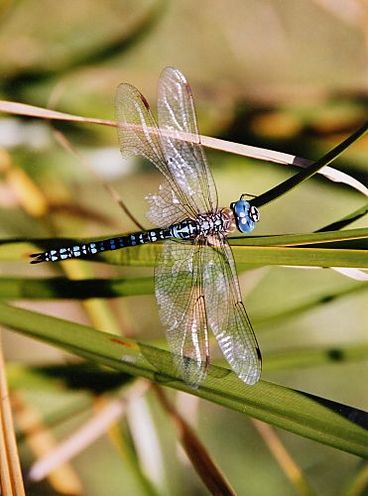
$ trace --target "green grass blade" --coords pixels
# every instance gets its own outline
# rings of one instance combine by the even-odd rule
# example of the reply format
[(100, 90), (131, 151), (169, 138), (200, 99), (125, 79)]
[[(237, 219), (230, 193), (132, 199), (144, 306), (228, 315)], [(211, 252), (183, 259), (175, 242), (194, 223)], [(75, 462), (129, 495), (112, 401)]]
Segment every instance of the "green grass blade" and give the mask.
[(260, 247), (238, 246), (233, 248), (233, 252), (237, 264), (252, 264), (261, 266), (268, 265), (272, 265), (332, 267), (368, 268), (368, 258), (366, 250), (359, 250), (316, 248), (273, 247)]
[[(368, 263), (367, 251), (363, 249), (296, 248), (292, 247), (268, 246), (234, 246), (233, 251), (236, 262), (240, 264), (261, 266), (270, 265), (308, 266), (331, 267), (368, 268)], [(110, 264), (136, 266), (154, 266), (156, 259), (162, 248), (162, 244), (156, 243), (133, 247), (129, 247), (119, 250), (104, 253), (93, 258), (94, 262), (102, 261)], [(26, 262), (28, 255), (34, 251), (31, 245), (26, 243), (4, 242), (0, 246), (0, 260), (18, 260), (22, 257)], [(308, 235), (287, 235), (287, 239), (293, 243), (308, 243)], [(313, 239), (317, 240), (319, 235), (319, 242), (328, 233), (312, 233)], [(263, 242), (270, 242), (262, 238), (256, 238), (264, 241), (254, 241), (255, 238), (248, 238), (248, 242), (254, 243)], [(357, 240), (357, 233), (352, 236)], [(336, 240), (337, 233), (332, 235)], [(281, 237), (277, 237), (279, 244)], [(291, 241), (290, 236), (295, 236)]]
[(352, 212), (346, 216), (339, 220), (325, 226), (315, 232), (321, 232), (339, 230), (345, 227), (351, 223), (356, 221), (365, 216), (368, 212), (368, 203), (362, 207)]
[(340, 231), (317, 232), (311, 233), (287, 234), (266, 236), (258, 237), (254, 236), (246, 237), (233, 237), (229, 238), (231, 246), (295, 246), (339, 242), (350, 240), (367, 240), (367, 248), (368, 246), (368, 228), (357, 228), (348, 230)]
[[(175, 369), (170, 353), (152, 346), (100, 332), (86, 326), (81, 325), (0, 303), (0, 323), (17, 331), (60, 347), (80, 356), (121, 371), (153, 380), (175, 389), (185, 391), (226, 407), (254, 417), (274, 425), (327, 445), (364, 457), (368, 458), (368, 415), (362, 411), (274, 384), (262, 381), (255, 386), (246, 386), (229, 370), (211, 365), (208, 377), (202, 386), (195, 390), (182, 382)], [(355, 418), (354, 423), (346, 417)]]
[[(154, 282), (152, 277), (134, 278), (120, 278), (72, 280), (62, 277), (40, 278), (4, 277), (0, 279), (0, 299), (28, 299), (32, 300), (49, 299), (75, 299), (82, 300), (92, 298), (108, 298), (154, 294)], [(256, 325), (268, 325), (295, 317), (318, 306), (331, 302), (339, 298), (368, 289), (367, 283), (361, 283), (337, 292), (322, 295), (307, 301), (300, 305), (282, 311), (276, 314), (266, 315), (253, 319)]]
[(329, 304), (343, 297), (358, 293), (362, 291), (368, 290), (368, 284), (364, 282), (362, 283), (355, 283), (353, 286), (345, 288), (335, 292), (327, 293), (318, 296), (304, 301), (303, 303), (283, 310), (277, 313), (268, 314), (262, 314), (260, 317), (254, 316), (252, 320), (257, 327), (264, 325), (270, 327), (291, 318), (297, 317), (303, 313), (319, 306)]
[(347, 487), (345, 493), (344, 491), (344, 496), (364, 496), (367, 494), (368, 486), (368, 464), (362, 464), (357, 467), (357, 471), (358, 470), (353, 479)]
[(298, 173), (262, 194), (250, 202), (255, 206), (259, 207), (268, 203), (281, 196), (311, 177), (315, 174), (323, 167), (328, 165), (344, 152), (356, 141), (368, 131), (368, 122), (367, 122), (345, 140), (330, 151), (320, 159)]
[(0, 279), (0, 299), (72, 299), (82, 300), (92, 298), (107, 298), (127, 296), (153, 294), (153, 278), (126, 278), (94, 279), (72, 280), (62, 277), (40, 278), (5, 277)]
[(60, 363), (43, 365), (39, 366), (23, 365), (19, 363), (8, 363), (6, 369), (9, 382), (12, 388), (16, 389), (39, 390), (47, 390), (56, 391), (67, 388), (70, 392), (74, 390), (80, 392), (83, 390), (98, 395), (112, 391), (131, 382), (132, 376), (109, 368), (99, 366), (98, 364), (91, 362), (75, 362), (66, 364)]
[(368, 344), (364, 343), (360, 343), (357, 345), (331, 346), (331, 347), (291, 349), (265, 354), (264, 359), (264, 370), (269, 371), (313, 367), (323, 365), (361, 361), (366, 361), (368, 358)]

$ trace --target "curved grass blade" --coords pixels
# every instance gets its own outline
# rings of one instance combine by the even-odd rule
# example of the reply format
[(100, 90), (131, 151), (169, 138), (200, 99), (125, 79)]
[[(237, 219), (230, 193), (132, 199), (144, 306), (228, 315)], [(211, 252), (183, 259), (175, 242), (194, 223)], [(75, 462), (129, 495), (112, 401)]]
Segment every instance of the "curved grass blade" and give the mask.
[(339, 230), (356, 221), (365, 216), (368, 212), (368, 203), (362, 207), (358, 209), (339, 220), (325, 226), (321, 228), (316, 231), (317, 233), (329, 231), (334, 231)]
[(328, 402), (322, 398), (313, 397), (304, 393), (261, 380), (256, 386), (248, 386), (238, 380), (230, 370), (215, 366), (210, 366), (208, 377), (201, 387), (194, 390), (182, 381), (174, 366), (171, 354), (166, 351), (144, 344), (98, 331), (88, 327), (37, 313), (10, 306), (0, 302), (0, 323), (26, 335), (31, 336), (67, 350), (82, 357), (125, 372), (159, 382), (174, 389), (185, 391), (234, 410), (322, 443), (363, 457), (368, 458), (368, 413), (336, 402)]
[(253, 200), (250, 201), (254, 206), (259, 207), (268, 203), (286, 193), (301, 183), (310, 178), (319, 171), (322, 167), (326, 166), (333, 161), (344, 152), (356, 141), (364, 135), (368, 130), (368, 122), (367, 122), (346, 139), (331, 150), (327, 154), (298, 173), (262, 194)]
[[(292, 165), (305, 168), (314, 163), (309, 160), (292, 155), (276, 151), (227, 141), (201, 135), (200, 137), (202, 145), (206, 147), (251, 158), (273, 162), (286, 165)], [(10, 101), (0, 100), (0, 112), (52, 120), (72, 121), (84, 123), (90, 123), (114, 127), (118, 126), (115, 121), (77, 116), (30, 105)], [(352, 177), (333, 168), (325, 166), (322, 170), (316, 171), (324, 176), (329, 180), (335, 182), (337, 181), (348, 185), (366, 196), (368, 195), (366, 187), (361, 183)], [(183, 136), (184, 141), (191, 141), (190, 136)]]

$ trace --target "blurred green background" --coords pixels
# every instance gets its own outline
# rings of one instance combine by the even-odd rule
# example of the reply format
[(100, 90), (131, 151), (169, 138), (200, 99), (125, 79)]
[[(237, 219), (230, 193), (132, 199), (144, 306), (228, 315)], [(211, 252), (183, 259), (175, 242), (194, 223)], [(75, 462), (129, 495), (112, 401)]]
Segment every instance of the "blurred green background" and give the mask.
[[(268, 148), (316, 160), (365, 121), (368, 107), (368, 4), (362, 1), (304, 0), (252, 0), (213, 1), (125, 0), (92, 1), (4, 0), (0, 2), (0, 98), (46, 107), (83, 116), (114, 119), (113, 100), (116, 86), (124, 80), (138, 87), (154, 107), (157, 81), (163, 66), (177, 66), (187, 77), (193, 89), (201, 133), (241, 143)], [(0, 200), (0, 230), (2, 239), (67, 236), (102, 236), (136, 229), (104, 189), (101, 181), (112, 183), (135, 216), (146, 226), (144, 195), (156, 190), (161, 178), (151, 165), (140, 161), (121, 161), (115, 130), (100, 126), (53, 123), (4, 115), (0, 118), (0, 169), (2, 173)], [(282, 350), (367, 343), (367, 291), (360, 291), (279, 322), (261, 323), (261, 319), (320, 297), (353, 287), (358, 283), (333, 271), (266, 267), (239, 274), (244, 298), (265, 358), (264, 379), (368, 410), (368, 361), (361, 361), (303, 368), (267, 369), (267, 355)], [(297, 493), (250, 422), (245, 417), (203, 401), (198, 405), (196, 431), (239, 494), (290, 495)], [(352, 189), (316, 177), (263, 208), (256, 235), (315, 231), (364, 205), (365, 198)], [(175, 444), (175, 432), (154, 398), (148, 395), (146, 403), (133, 406), (140, 411), (142, 443), (150, 447), (147, 430), (157, 436), (158, 452), (152, 448), (152, 457), (163, 463), (152, 471), (158, 476), (157, 494), (194, 495), (209, 494)], [(299, 465), (316, 494), (330, 495), (343, 494), (362, 466), (359, 458), (279, 430), (281, 440)], [(131, 466), (106, 437), (84, 450), (73, 463), (86, 495), (147, 494)], [(213, 151), (207, 151), (223, 206), (245, 192), (260, 194), (297, 170)], [(115, 299), (111, 305), (118, 318), (122, 332), (140, 340), (164, 339), (153, 295)], [(4, 346), (8, 361), (41, 364), (72, 359), (55, 349), (4, 331)], [(86, 393), (52, 392), (33, 388), (25, 397), (46, 416), (86, 397)], [(362, 139), (332, 165), (367, 184), (368, 139)], [(90, 323), (84, 307), (72, 301), (34, 302), (20, 301), (18, 305), (79, 322)], [(34, 213), (21, 199), (28, 186), (9, 180), (9, 167), (24, 170), (45, 197), (48, 212)], [(1, 276), (35, 276), (56, 274), (57, 267), (29, 266), (26, 261), (0, 263)], [(124, 267), (107, 268), (102, 265), (92, 268), (98, 276), (152, 274), (152, 270)], [(83, 414), (59, 425), (55, 433), (61, 437), (83, 423)], [(62, 131), (80, 155), (67, 152), (55, 138), (54, 129)], [(29, 485), (27, 494), (56, 494), (47, 483)], [(24, 468), (32, 462), (32, 456), (24, 444), (21, 452)], [(362, 227), (367, 223), (362, 219), (351, 227)], [(191, 415), (183, 408), (182, 414), (190, 420)]]

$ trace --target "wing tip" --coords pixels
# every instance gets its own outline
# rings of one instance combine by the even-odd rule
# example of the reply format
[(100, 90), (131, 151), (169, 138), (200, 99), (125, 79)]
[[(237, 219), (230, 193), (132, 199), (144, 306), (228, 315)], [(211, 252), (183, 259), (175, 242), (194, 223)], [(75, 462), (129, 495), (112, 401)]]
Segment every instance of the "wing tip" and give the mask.
[(181, 71), (181, 70), (175, 67), (171, 66), (166, 66), (162, 71), (160, 76), (160, 80), (163, 76), (167, 75), (172, 77), (176, 79), (181, 83), (187, 86), (189, 86), (189, 84), (185, 76)]
[(148, 109), (150, 108), (147, 101), (140, 91), (135, 86), (130, 83), (126, 82), (122, 82), (117, 86), (115, 94), (115, 110), (117, 110), (120, 106), (119, 107), (120, 101), (124, 99), (126, 103), (129, 100), (126, 100), (128, 94), (132, 94), (136, 97), (140, 98)]
[(257, 356), (256, 362), (255, 360), (254, 363), (248, 363), (246, 367), (244, 367), (240, 370), (234, 370), (235, 374), (247, 385), (253, 385), (257, 384), (260, 380), (262, 372), (262, 359), (260, 350), (257, 346), (256, 350)]
[(261, 375), (260, 371), (259, 374), (257, 371), (257, 373), (252, 375), (248, 375), (246, 379), (244, 379), (244, 382), (248, 385), (252, 386), (257, 384), (260, 380)]

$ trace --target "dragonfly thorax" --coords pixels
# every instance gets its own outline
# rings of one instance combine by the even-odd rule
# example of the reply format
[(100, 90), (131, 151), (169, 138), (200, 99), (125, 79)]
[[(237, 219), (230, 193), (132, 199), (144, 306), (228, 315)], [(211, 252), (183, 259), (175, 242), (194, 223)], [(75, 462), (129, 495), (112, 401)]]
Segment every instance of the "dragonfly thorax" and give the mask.
[(215, 212), (200, 214), (194, 219), (186, 219), (179, 223), (172, 226), (171, 231), (173, 237), (179, 239), (194, 239), (199, 236), (206, 237), (220, 233), (225, 235), (235, 230), (236, 226), (234, 216), (232, 210), (228, 208), (224, 208)]
[(210, 236), (215, 234), (220, 233), (225, 235), (235, 230), (235, 222), (234, 218), (233, 213), (230, 208), (225, 208), (212, 213), (198, 215), (197, 219), (198, 227), (198, 235), (203, 236)]

